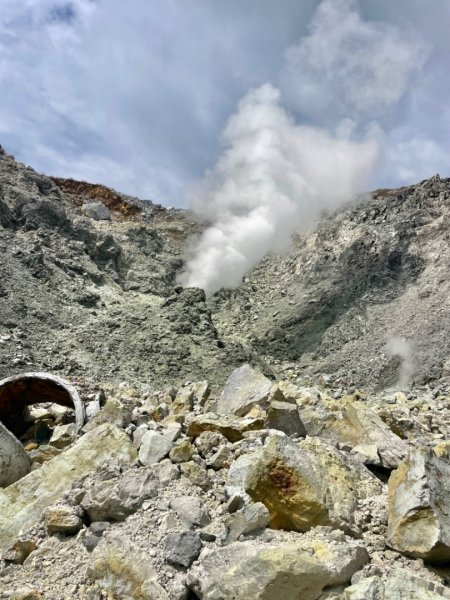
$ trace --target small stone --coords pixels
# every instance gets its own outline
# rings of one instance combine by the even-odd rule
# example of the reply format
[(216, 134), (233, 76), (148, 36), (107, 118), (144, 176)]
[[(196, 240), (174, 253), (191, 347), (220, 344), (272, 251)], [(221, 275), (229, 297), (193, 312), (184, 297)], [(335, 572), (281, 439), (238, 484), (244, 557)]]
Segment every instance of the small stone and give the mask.
[(243, 495), (235, 493), (229, 499), (227, 503), (227, 509), (230, 514), (234, 513), (243, 507), (245, 502), (245, 499)]
[(192, 484), (196, 485), (205, 491), (211, 489), (212, 485), (211, 481), (205, 469), (204, 469), (193, 461), (189, 461), (180, 465), (181, 471), (183, 475), (189, 478)]
[(233, 458), (233, 455), (230, 449), (226, 446), (222, 446), (213, 456), (207, 460), (207, 466), (217, 470), (229, 466)]
[(202, 547), (202, 543), (200, 537), (197, 533), (190, 531), (182, 531), (184, 532), (171, 533), (166, 536), (164, 543), (165, 558), (169, 564), (182, 566), (187, 568), (190, 567), (199, 555)]
[(82, 210), (86, 216), (91, 218), (96, 221), (103, 220), (111, 220), (111, 213), (107, 206), (106, 206), (101, 202), (89, 202), (91, 203), (86, 203), (82, 206)]
[(19, 539), (7, 550), (3, 556), (4, 561), (22, 565), (29, 555), (36, 549), (37, 545), (36, 541), (33, 539)]
[(147, 432), (148, 432), (148, 428), (146, 424), (142, 424), (144, 425), (139, 425), (133, 432), (132, 437), (133, 441), (133, 445), (138, 451), (140, 447), (142, 442), (142, 439)]
[(277, 401), (273, 401), (270, 405), (267, 410), (266, 426), (271, 429), (276, 429), (283, 432), (287, 435), (292, 435), (305, 436), (306, 432), (305, 427), (300, 417), (297, 405), (290, 403)]
[(167, 512), (163, 517), (160, 524), (160, 531), (165, 532), (173, 530), (178, 528), (179, 524), (177, 519), (173, 512)]
[(195, 496), (179, 496), (171, 502), (171, 507), (176, 513), (183, 527), (190, 528), (196, 526), (203, 527), (209, 524), (211, 521), (207, 511), (203, 508), (199, 498)]
[(192, 418), (188, 424), (187, 429), (187, 435), (194, 438), (206, 431), (221, 433), (228, 441), (235, 442), (241, 440), (245, 432), (264, 429), (264, 418), (239, 418), (232, 415), (220, 415), (213, 413), (208, 413)]
[(257, 530), (266, 528), (268, 526), (270, 519), (270, 515), (269, 511), (263, 503), (257, 502), (244, 506), (242, 509), (227, 517), (226, 524), (229, 529), (229, 531), (226, 542), (229, 543), (239, 540), (240, 536)]
[(91, 552), (96, 548), (100, 541), (100, 537), (99, 537), (95, 535), (89, 535), (89, 534), (82, 538), (82, 543), (85, 547), (88, 552)]
[(30, 452), (29, 456), (32, 463), (38, 464), (42, 464), (50, 460), (61, 453), (62, 450), (53, 446), (44, 444), (35, 449)]
[(193, 449), (192, 445), (188, 440), (184, 440), (184, 441), (177, 445), (172, 448), (169, 454), (169, 458), (176, 463), (180, 463), (189, 461), (192, 457), (193, 453)]
[(54, 428), (53, 433), (49, 441), (49, 445), (53, 446), (59, 449), (63, 449), (72, 444), (77, 438), (76, 431), (76, 427), (75, 423), (72, 423), (64, 425), (58, 425)]
[(195, 445), (198, 451), (203, 458), (206, 458), (220, 447), (226, 445), (228, 442), (227, 438), (218, 432), (208, 431), (203, 431), (195, 440)]
[(160, 434), (154, 431), (149, 431), (143, 436), (139, 452), (139, 460), (145, 467), (159, 462), (168, 455), (172, 447), (172, 442)]
[(106, 531), (111, 528), (111, 524), (108, 522), (98, 521), (92, 522), (89, 528), (90, 533), (98, 537), (101, 537), (105, 532)]
[(47, 528), (48, 532), (52, 534), (56, 533), (73, 534), (77, 533), (83, 527), (82, 514), (82, 509), (78, 506), (72, 506), (65, 504), (57, 504), (46, 508), (44, 515), (44, 521)]

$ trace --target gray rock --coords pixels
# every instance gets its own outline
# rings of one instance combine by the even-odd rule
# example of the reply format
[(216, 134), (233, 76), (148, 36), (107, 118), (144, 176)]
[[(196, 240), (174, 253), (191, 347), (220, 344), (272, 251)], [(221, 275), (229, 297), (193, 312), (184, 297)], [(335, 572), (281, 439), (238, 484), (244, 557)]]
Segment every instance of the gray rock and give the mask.
[(351, 541), (337, 542), (320, 539), (304, 539), (300, 537), (295, 541), (282, 539), (276, 542), (263, 544), (247, 541), (234, 543), (212, 551), (199, 560), (200, 564), (192, 568), (188, 576), (190, 588), (203, 600), (265, 600), (282, 598), (284, 600), (318, 600), (325, 588), (349, 582), (353, 574), (369, 561), (369, 556), (363, 546)]
[(289, 435), (306, 436), (306, 429), (300, 417), (297, 405), (291, 403), (276, 401), (272, 401), (267, 410), (266, 426), (271, 429), (279, 430)]
[(227, 544), (238, 540), (240, 536), (259, 530), (266, 528), (270, 521), (270, 515), (269, 511), (264, 504), (258, 502), (248, 504), (241, 509), (228, 516), (226, 520), (226, 524), (229, 530), (226, 540)]
[(0, 487), (5, 487), (17, 481), (31, 471), (31, 462), (20, 441), (0, 422)]
[(96, 548), (100, 541), (100, 537), (93, 535), (88, 534), (81, 539), (82, 543), (85, 547), (88, 552), (91, 552)]
[(195, 445), (198, 450), (199, 454), (204, 458), (206, 458), (215, 451), (221, 446), (225, 446), (228, 441), (226, 437), (220, 433), (215, 431), (203, 431), (195, 440)]
[(407, 598), (409, 600), (439, 600), (443, 598), (450, 598), (450, 593), (442, 586), (437, 585), (430, 581), (425, 581), (417, 577), (412, 577), (403, 571), (398, 571), (397, 573), (390, 576), (385, 580), (377, 576), (366, 578), (356, 584), (349, 587), (339, 596), (339, 600), (403, 600)]
[(169, 439), (154, 431), (147, 431), (142, 438), (139, 453), (139, 460), (145, 467), (159, 462), (169, 454), (173, 444)]
[(98, 537), (101, 537), (105, 531), (109, 530), (111, 528), (111, 524), (108, 522), (96, 521), (92, 523), (91, 524), (89, 528), (90, 533)]
[(111, 220), (111, 213), (107, 206), (100, 202), (96, 202), (94, 203), (87, 203), (83, 205), (82, 209), (85, 215), (97, 221), (102, 220)]
[(197, 533), (190, 531), (181, 531), (183, 532), (172, 533), (168, 534), (164, 541), (164, 547), (165, 557), (168, 563), (178, 566), (182, 566), (187, 568), (191, 566), (194, 561), (198, 558), (202, 547), (202, 543), (200, 537)]
[(180, 478), (180, 470), (178, 466), (173, 464), (169, 459), (164, 459), (159, 464), (153, 465), (152, 470), (159, 483), (160, 486), (163, 487), (167, 486), (170, 482), (176, 480)]
[(75, 441), (77, 437), (76, 432), (76, 425), (73, 423), (62, 425), (58, 425), (54, 428), (53, 433), (49, 441), (49, 445), (51, 445), (59, 449), (62, 449), (70, 445)]
[(188, 528), (196, 526), (203, 527), (207, 525), (211, 522), (208, 512), (202, 505), (200, 499), (196, 496), (180, 496), (171, 501), (171, 507), (176, 513), (183, 527)]
[(231, 463), (233, 458), (233, 454), (231, 450), (226, 446), (221, 446), (206, 462), (207, 466), (217, 470), (227, 466)]
[(141, 445), (143, 437), (148, 432), (148, 428), (145, 424), (137, 427), (133, 432), (132, 436), (133, 442), (133, 446), (137, 449), (139, 449)]
[(15, 541), (13, 545), (4, 553), (2, 557), (6, 562), (10, 562), (14, 564), (23, 564), (28, 557), (37, 547), (37, 540), (30, 538), (20, 538)]
[(220, 415), (229, 415), (244, 416), (253, 406), (258, 405), (264, 408), (269, 398), (272, 386), (272, 382), (266, 377), (253, 369), (250, 365), (246, 364), (231, 373), (226, 383), (222, 393), (217, 401), (216, 413)]
[(116, 535), (103, 538), (92, 552), (87, 570), (87, 577), (96, 584), (98, 593), (105, 591), (115, 598), (124, 598), (162, 600), (170, 600), (164, 589), (159, 585), (156, 571), (149, 556), (138, 551), (132, 543), (124, 537)]
[(126, 465), (136, 460), (136, 452), (125, 432), (112, 425), (105, 424), (95, 430), (84, 435), (69, 449), (49, 461), (41, 468), (30, 473), (15, 483), (0, 491), (0, 549), (11, 543), (18, 535), (21, 530), (26, 530), (41, 519), (46, 508), (57, 501), (63, 493), (68, 492), (73, 484), (88, 475), (96, 472), (105, 461)]
[(92, 521), (121, 521), (141, 507), (144, 501), (155, 496), (158, 492), (159, 482), (151, 468), (129, 469), (120, 477), (100, 482), (93, 486), (83, 497), (81, 505)]

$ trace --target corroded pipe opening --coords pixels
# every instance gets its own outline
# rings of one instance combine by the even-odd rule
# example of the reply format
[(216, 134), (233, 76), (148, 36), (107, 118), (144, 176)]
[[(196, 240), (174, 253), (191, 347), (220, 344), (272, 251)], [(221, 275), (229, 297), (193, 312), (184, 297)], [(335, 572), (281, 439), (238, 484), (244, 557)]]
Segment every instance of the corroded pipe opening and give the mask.
[(37, 403), (50, 402), (75, 409), (75, 419), (77, 431), (83, 426), (85, 418), (85, 411), (84, 406), (74, 386), (63, 379), (48, 373), (42, 373), (36, 372), (17, 375), (0, 381), (0, 420), (15, 436), (19, 437), (28, 429), (29, 424), (24, 421), (23, 414), (26, 407)]

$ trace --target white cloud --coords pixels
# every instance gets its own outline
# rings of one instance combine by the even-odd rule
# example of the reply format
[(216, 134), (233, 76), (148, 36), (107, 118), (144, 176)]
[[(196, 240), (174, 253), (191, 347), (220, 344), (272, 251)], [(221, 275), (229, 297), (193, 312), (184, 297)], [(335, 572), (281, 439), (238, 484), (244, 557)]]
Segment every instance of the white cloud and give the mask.
[[(20, 160), (45, 173), (95, 180), (128, 192), (168, 204), (183, 204), (185, 190), (218, 160), (220, 132), (245, 92), (271, 80), (283, 93), (283, 103), (302, 123), (334, 130), (344, 117), (351, 118), (356, 136), (369, 120), (368, 107), (378, 98), (377, 116), (393, 148), (397, 145), (390, 132), (403, 140), (401, 162), (403, 175), (421, 168), (416, 151), (421, 139), (436, 145), (437, 152), (426, 152), (431, 171), (446, 172), (438, 152), (450, 153), (449, 137), (443, 134), (442, 118), (450, 93), (448, 54), (450, 45), (446, 24), (449, 11), (448, 0), (402, 0), (326, 1), (315, 15), (313, 29), (307, 29), (318, 0), (285, 0), (280, 4), (272, 0), (212, 2), (208, 0), (132, 0), (0, 0), (0, 143)], [(393, 185), (404, 182), (397, 169), (398, 161), (385, 168), (377, 185)], [(432, 56), (418, 76), (413, 69), (424, 61), (424, 38)], [(280, 80), (286, 48), (292, 48), (287, 69)], [(400, 103), (393, 102), (407, 87)]]
[(348, 126), (340, 128), (339, 137), (317, 128), (297, 125), (280, 104), (280, 92), (269, 83), (248, 94), (241, 102), (236, 113), (229, 121), (224, 133), (224, 151), (214, 170), (208, 173), (203, 183), (193, 194), (191, 205), (196, 212), (213, 221), (213, 226), (206, 230), (194, 249), (194, 255), (180, 281), (185, 285), (202, 287), (209, 295), (222, 287), (234, 287), (240, 284), (243, 275), (267, 254), (283, 252), (290, 246), (292, 234), (313, 224), (324, 209), (332, 209), (349, 200), (355, 193), (364, 189), (378, 157), (379, 142), (378, 131), (372, 127), (361, 141), (351, 141), (348, 136)]
[(282, 87), (288, 102), (305, 115), (324, 116), (368, 115), (372, 118), (380, 116), (400, 99), (406, 91), (411, 78), (426, 59), (426, 47), (418, 35), (385, 22), (363, 21), (357, 9), (359, 3), (355, 0), (323, 0), (310, 24), (310, 34), (302, 38), (299, 43), (288, 50), (282, 82)]

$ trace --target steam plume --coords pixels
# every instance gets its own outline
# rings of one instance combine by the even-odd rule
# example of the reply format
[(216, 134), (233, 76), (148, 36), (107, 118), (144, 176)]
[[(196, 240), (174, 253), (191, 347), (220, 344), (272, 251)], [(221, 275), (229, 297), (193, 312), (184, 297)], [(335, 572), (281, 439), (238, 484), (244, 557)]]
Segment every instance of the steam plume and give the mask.
[(191, 204), (193, 210), (214, 223), (199, 240), (194, 255), (181, 279), (184, 285), (202, 287), (208, 295), (223, 287), (234, 287), (240, 284), (243, 275), (267, 254), (284, 252), (290, 246), (292, 234), (316, 222), (322, 210), (337, 207), (363, 189), (378, 157), (379, 150), (378, 129), (371, 127), (360, 142), (350, 140), (351, 124), (346, 121), (335, 136), (322, 129), (297, 125), (280, 104), (280, 92), (269, 83), (247, 94), (240, 103), (237, 113), (230, 118), (224, 133), (224, 152), (218, 163), (192, 195)]
[(410, 343), (404, 339), (399, 337), (391, 337), (387, 342), (386, 346), (388, 351), (391, 355), (399, 357), (400, 361), (400, 366), (399, 379), (396, 385), (400, 387), (404, 387), (410, 383), (415, 371), (415, 366), (414, 362), (413, 349)]
[[(223, 136), (223, 153), (218, 162), (191, 195), (190, 202), (194, 211), (210, 220), (212, 224), (197, 241), (192, 256), (179, 280), (183, 285), (202, 287), (209, 295), (221, 288), (239, 286), (243, 276), (267, 254), (285, 252), (289, 246), (292, 234), (315, 223), (324, 209), (335, 209), (366, 188), (381, 154), (383, 134), (380, 126), (371, 119), (380, 117), (406, 93), (412, 73), (421, 65), (425, 50), (421, 43), (399, 28), (381, 23), (376, 24), (364, 22), (358, 13), (356, 0), (323, 0), (310, 23), (310, 33), (286, 53), (286, 61), (281, 76), (282, 91), (268, 83), (247, 93), (226, 126)], [(298, 124), (281, 103), (282, 92), (284, 101), (303, 118), (309, 118), (326, 126)], [(333, 107), (339, 120), (332, 123)]]

